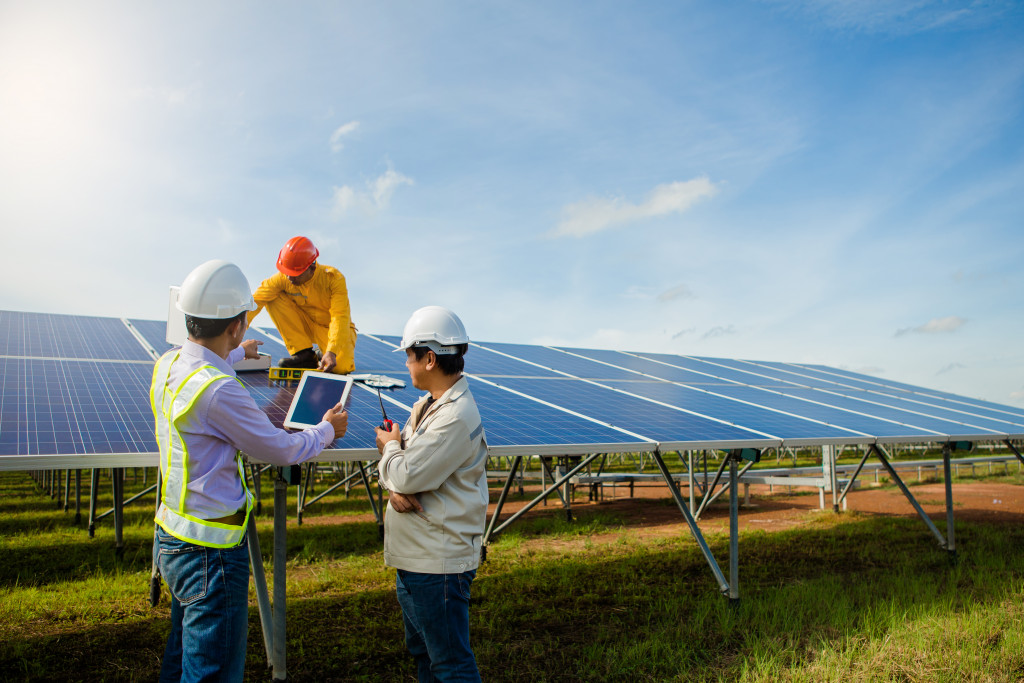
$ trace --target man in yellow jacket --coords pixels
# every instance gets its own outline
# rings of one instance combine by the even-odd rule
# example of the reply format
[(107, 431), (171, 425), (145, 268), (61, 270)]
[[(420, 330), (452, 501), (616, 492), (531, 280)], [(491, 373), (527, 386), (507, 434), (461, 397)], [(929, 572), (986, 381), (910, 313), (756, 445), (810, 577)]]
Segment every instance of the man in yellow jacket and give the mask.
[[(257, 308), (248, 314), (249, 323), (265, 306), (291, 357), (280, 359), (279, 366), (287, 368), (314, 368), (321, 371), (343, 374), (354, 371), (354, 349), (356, 341), (356, 329), (351, 320), (350, 308), (345, 278), (336, 268), (316, 263), (319, 252), (307, 237), (297, 236), (289, 240), (281, 250), (277, 262), (278, 273), (263, 281), (252, 295)], [(315, 343), (323, 354), (319, 359), (312, 347)]]

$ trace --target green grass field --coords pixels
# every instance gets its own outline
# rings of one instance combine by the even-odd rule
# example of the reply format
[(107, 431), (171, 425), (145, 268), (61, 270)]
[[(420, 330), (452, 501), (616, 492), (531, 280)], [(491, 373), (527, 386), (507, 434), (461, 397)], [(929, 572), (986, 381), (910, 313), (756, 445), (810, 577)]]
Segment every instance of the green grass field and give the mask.
[[(484, 681), (1024, 681), (1024, 528), (1016, 524), (957, 523), (958, 561), (953, 565), (918, 519), (813, 512), (797, 529), (780, 532), (743, 531), (740, 540), (741, 603), (733, 608), (720, 594), (692, 538), (684, 531), (669, 537), (644, 537), (616, 514), (614, 505), (577, 507), (575, 523), (564, 522), (554, 509), (528, 516), (494, 543), (473, 587), (472, 638)], [(126, 510), (124, 557), (114, 557), (112, 521), (104, 520), (93, 539), (24, 473), (0, 473), (0, 669), (4, 681), (154, 681), (169, 625), (169, 597), (154, 609), (148, 603), (152, 499)], [(400, 612), (393, 590), (394, 573), (384, 567), (375, 524), (366, 520), (367, 501), (354, 495), (350, 501), (334, 496), (308, 515), (303, 526), (289, 525), (287, 669), (291, 681), (413, 681), (414, 669), (404, 650)], [(251, 601), (247, 680), (270, 680), (254, 597)], [(269, 508), (258, 522), (269, 581), (272, 534)], [(723, 569), (727, 566), (727, 536), (711, 534), (707, 538)], [(103, 481), (101, 507), (110, 505), (109, 481)], [(316, 515), (330, 515), (336, 523), (318, 524)], [(994, 479), (1024, 484), (1019, 475)]]

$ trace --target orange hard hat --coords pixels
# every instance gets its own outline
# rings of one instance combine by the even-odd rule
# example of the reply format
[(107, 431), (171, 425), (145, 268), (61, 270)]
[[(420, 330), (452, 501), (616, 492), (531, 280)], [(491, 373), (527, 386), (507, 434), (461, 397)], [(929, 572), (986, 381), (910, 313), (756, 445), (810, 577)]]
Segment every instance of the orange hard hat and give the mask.
[(290, 239), (279, 252), (277, 263), (277, 269), (282, 273), (288, 276), (297, 277), (307, 270), (317, 259), (319, 252), (308, 238), (301, 236), (297, 236)]

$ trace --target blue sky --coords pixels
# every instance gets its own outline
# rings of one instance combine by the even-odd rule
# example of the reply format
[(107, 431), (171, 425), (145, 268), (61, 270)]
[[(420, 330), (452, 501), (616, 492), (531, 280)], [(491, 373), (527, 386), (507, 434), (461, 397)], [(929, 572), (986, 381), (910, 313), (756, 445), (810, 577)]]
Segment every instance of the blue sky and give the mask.
[(306, 234), (348, 279), (354, 319), (362, 331), (395, 334), (418, 306), (437, 303), (458, 311), (474, 339), (822, 363), (1014, 405), (1024, 405), (1024, 309), (1020, 271), (1024, 246), (1024, 11), (1018, 3), (911, 0), (591, 2), (23, 2), (0, 1), (0, 226), (6, 259), (0, 278), (0, 309), (154, 318), (165, 315), (167, 288), (209, 257), (238, 262), (253, 285), (272, 273), (276, 252), (291, 235)]

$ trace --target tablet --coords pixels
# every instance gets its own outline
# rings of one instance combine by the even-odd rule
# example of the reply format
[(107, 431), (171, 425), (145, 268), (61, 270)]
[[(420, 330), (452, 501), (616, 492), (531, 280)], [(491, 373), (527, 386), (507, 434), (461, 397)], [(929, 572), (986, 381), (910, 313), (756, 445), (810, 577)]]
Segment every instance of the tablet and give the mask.
[(305, 371), (302, 375), (283, 424), (285, 428), (302, 429), (315, 426), (321, 422), (325, 413), (340, 402), (343, 404), (347, 402), (352, 380), (350, 376), (312, 371)]

